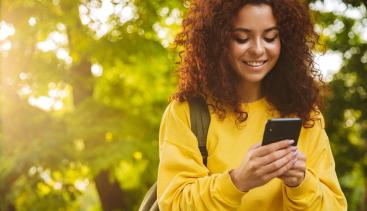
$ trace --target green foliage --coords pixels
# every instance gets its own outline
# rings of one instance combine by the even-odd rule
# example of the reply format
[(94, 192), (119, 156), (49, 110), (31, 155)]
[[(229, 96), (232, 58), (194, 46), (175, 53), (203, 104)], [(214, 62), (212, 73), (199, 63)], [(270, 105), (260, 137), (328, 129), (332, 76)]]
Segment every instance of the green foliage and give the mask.
[(327, 49), (343, 53), (343, 62), (341, 70), (333, 76), (332, 80), (328, 85), (329, 87), (326, 96), (325, 118), (327, 123), (326, 128), (329, 135), (336, 164), (336, 169), (344, 192), (347, 198), (349, 207), (348, 210), (363, 210), (367, 209), (366, 193), (367, 161), (366, 163), (367, 143), (367, 88), (366, 84), (367, 72), (367, 46), (366, 41), (362, 39), (361, 34), (356, 29), (360, 24), (365, 30), (367, 17), (366, 11), (367, 5), (367, 1), (343, 1), (349, 8), (358, 7), (364, 12), (361, 20), (346, 17), (342, 14), (324, 13), (317, 12), (315, 16), (318, 24), (324, 28), (328, 27), (333, 24), (338, 24), (344, 26), (334, 34), (322, 37)]
[[(13, 25), (16, 33), (8, 38), (13, 43), (10, 51), (2, 52), (3, 62), (1, 68), (4, 79), (2, 83), (2, 102), (4, 125), (2, 132), (1, 155), (0, 192), (10, 194), (1, 194), (0, 201), (2, 211), (14, 207), (20, 210), (76, 210), (86, 207), (97, 210), (101, 208), (98, 202), (98, 194), (95, 190), (88, 201), (81, 200), (87, 193), (86, 189), (94, 189), (94, 177), (106, 170), (110, 172), (111, 181), (118, 181), (121, 189), (132, 190), (126, 196), (131, 208), (136, 205), (147, 188), (155, 179), (158, 158), (157, 133), (161, 115), (170, 95), (173, 91), (176, 80), (172, 73), (175, 66), (175, 53), (169, 48), (164, 47), (152, 25), (163, 22), (166, 17), (158, 14), (163, 7), (169, 13), (175, 8), (182, 10), (180, 1), (113, 1), (113, 6), (122, 8), (131, 5), (135, 8), (135, 16), (120, 22), (122, 12), (111, 14), (108, 20), (90, 19), (88, 24), (82, 23), (80, 18), (82, 5), (87, 10), (85, 14), (91, 14), (93, 10), (103, 6), (103, 1), (16, 1), (4, 0), (2, 4), (2, 20)], [(31, 98), (35, 99), (42, 96), (58, 100), (63, 103), (62, 109), (41, 109), (29, 104)], [(39, 43), (50, 38), (58, 39), (55, 33), (65, 37), (54, 50), (43, 51), (38, 48)], [(90, 73), (92, 64), (99, 64), (103, 69), (103, 74), (94, 76)], [(93, 24), (110, 27), (101, 37), (93, 27)], [(179, 28), (177, 23), (164, 25), (174, 35)], [(90, 181), (85, 189), (78, 191), (76, 181)], [(53, 181), (47, 181), (39, 175), (45, 175), (47, 171)], [(49, 90), (56, 90), (65, 94), (52, 94)], [(60, 55), (59, 49), (65, 49), (63, 60)], [(30, 17), (36, 21), (35, 26), (31, 25)], [(22, 94), (22, 88), (31, 90)]]

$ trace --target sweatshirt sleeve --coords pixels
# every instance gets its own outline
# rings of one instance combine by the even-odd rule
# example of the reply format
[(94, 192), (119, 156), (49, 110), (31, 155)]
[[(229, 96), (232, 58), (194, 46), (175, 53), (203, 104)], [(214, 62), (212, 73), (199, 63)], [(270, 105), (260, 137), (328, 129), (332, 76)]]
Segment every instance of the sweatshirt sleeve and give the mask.
[(292, 188), (283, 184), (282, 190), (283, 194), (285, 210), (310, 210), (314, 211), (319, 210), (325, 211), (329, 210), (342, 211), (347, 210), (347, 203), (344, 195), (340, 187), (335, 170), (335, 164), (329, 142), (329, 140), (324, 128), (324, 120), (321, 114), (319, 120), (322, 120), (316, 122), (313, 128), (305, 129), (304, 134), (305, 138), (303, 144), (298, 148), (305, 153), (307, 159), (306, 164), (307, 167), (304, 180), (299, 186)]
[(221, 173), (210, 174), (208, 170), (202, 161), (202, 157), (198, 148), (198, 143), (195, 136), (191, 131), (190, 126), (188, 102), (180, 103), (172, 101), (164, 113), (161, 123), (159, 139), (159, 146), (160, 160), (158, 172), (157, 191), (158, 202), (160, 209), (165, 211), (174, 210), (232, 210), (240, 206), (242, 196), (246, 193), (238, 190), (233, 184), (229, 174), (229, 170)]

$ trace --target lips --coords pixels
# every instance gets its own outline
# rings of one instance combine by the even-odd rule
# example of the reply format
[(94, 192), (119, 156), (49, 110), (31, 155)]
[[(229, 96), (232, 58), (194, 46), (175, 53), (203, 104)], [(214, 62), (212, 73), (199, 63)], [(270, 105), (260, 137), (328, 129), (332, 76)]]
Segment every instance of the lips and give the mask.
[(259, 67), (265, 64), (266, 62), (266, 60), (262, 60), (264, 61), (243, 61), (243, 63), (249, 66), (254, 67)]

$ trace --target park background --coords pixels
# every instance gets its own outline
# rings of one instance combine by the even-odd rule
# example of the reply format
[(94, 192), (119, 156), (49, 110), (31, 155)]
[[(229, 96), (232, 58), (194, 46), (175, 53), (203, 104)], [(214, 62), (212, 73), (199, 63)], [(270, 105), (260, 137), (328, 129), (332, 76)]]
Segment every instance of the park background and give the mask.
[[(158, 132), (161, 116), (171, 94), (175, 91), (178, 51), (172, 44), (175, 36), (180, 30), (180, 23), (191, 1), (171, 0), (1, 0), (0, 31), (1, 74), (0, 105), (1, 109), (0, 146), (0, 210), (51, 210), (84, 210), (89, 211), (136, 210), (144, 194), (156, 178), (158, 159)], [(330, 139), (340, 183), (347, 198), (350, 210), (366, 211), (367, 207), (366, 191), (367, 161), (366, 151), (367, 141), (367, 2), (356, 0), (311, 0), (306, 2), (311, 9), (322, 44), (315, 51), (316, 59), (327, 83), (324, 91), (325, 107), (323, 111), (327, 123), (326, 128)]]

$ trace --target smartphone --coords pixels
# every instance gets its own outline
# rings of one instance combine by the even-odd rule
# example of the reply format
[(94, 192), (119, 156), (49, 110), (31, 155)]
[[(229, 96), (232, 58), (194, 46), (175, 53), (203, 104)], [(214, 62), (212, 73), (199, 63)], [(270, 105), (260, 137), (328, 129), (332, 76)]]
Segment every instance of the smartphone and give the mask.
[(302, 125), (302, 120), (299, 118), (272, 118), (274, 119), (269, 119), (266, 124), (264, 133), (263, 138), (262, 145), (265, 145), (273, 143), (279, 141), (287, 139), (296, 141), (291, 145), (296, 146), (298, 141), (299, 136)]

